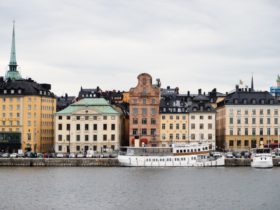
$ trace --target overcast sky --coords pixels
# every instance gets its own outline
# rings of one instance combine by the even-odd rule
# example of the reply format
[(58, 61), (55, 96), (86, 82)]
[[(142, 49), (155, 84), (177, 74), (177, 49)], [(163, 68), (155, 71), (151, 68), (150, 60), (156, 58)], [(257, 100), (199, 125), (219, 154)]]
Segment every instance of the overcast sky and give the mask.
[(0, 0), (0, 71), (3, 76), (8, 67), (12, 32), (12, 20), (16, 19), (16, 40), (17, 60), (21, 73), (24, 78), (30, 77), (40, 83), (51, 83), (54, 94), (61, 95), (67, 92), (71, 95), (77, 95), (81, 86), (85, 88), (94, 88), (99, 85), (103, 90), (110, 89), (128, 90), (137, 85), (137, 74), (144, 72), (151, 74), (154, 80), (160, 78), (163, 86), (179, 87), (181, 93), (189, 91), (196, 92), (199, 87), (205, 91), (209, 91), (216, 87), (221, 92), (231, 91), (241, 79), (249, 86), (252, 73), (254, 74), (255, 88), (261, 90), (268, 90), (270, 86), (275, 85), (275, 81), (280, 68), (280, 1), (276, 0), (187, 0), (78, 0), (17, 0)]

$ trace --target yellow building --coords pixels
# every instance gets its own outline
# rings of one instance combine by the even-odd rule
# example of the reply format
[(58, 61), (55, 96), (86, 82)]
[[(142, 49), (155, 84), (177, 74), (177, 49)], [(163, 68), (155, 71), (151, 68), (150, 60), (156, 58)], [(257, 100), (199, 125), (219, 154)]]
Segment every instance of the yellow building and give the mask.
[(0, 150), (2, 151), (17, 152), (17, 150), (43, 152), (53, 151), (54, 133), (54, 116), (56, 105), (56, 99), (53, 93), (50, 90), (52, 85), (46, 84), (39, 84), (31, 79), (23, 79), (17, 69), (15, 45), (15, 38), (14, 27), (13, 29), (12, 44), (10, 61), (9, 65), (9, 69), (4, 77), (0, 77)]
[(188, 113), (161, 113), (160, 116), (160, 122), (161, 128), (160, 126), (161, 142), (161, 146), (166, 147), (173, 143), (182, 143), (188, 141)]

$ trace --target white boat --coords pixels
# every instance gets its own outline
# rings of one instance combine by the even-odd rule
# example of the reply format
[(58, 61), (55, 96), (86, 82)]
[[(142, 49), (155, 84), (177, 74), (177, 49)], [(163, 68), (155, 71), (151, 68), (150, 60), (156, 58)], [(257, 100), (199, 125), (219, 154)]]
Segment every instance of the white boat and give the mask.
[(267, 148), (262, 148), (264, 149), (255, 149), (252, 154), (251, 165), (251, 167), (258, 168), (272, 168), (273, 166), (273, 157), (272, 159), (271, 149)]
[(137, 167), (194, 167), (198, 166), (203, 167), (207, 166), (208, 167), (225, 166), (225, 160), (224, 156), (219, 153), (215, 153), (210, 157), (209, 146), (208, 144), (200, 144), (173, 144), (172, 147), (140, 147), (138, 148), (134, 147), (130, 147), (122, 148), (127, 151), (121, 151), (117, 158), (122, 166)]

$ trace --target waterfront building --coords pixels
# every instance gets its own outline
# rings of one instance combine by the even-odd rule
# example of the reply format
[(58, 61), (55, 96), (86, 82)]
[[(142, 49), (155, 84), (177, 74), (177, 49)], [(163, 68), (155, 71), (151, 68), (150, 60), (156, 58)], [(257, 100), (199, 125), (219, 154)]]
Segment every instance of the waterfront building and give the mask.
[(23, 79), (17, 68), (15, 41), (15, 29), (13, 25), (12, 42), (9, 69), (6, 73), (5, 77), (0, 77), (0, 99), (1, 103), (0, 110), (0, 150), (2, 151), (17, 152), (18, 148), (24, 151), (47, 152), (53, 151), (54, 129), (54, 125), (53, 114), (55, 113), (56, 105), (56, 99), (54, 95), (51, 91), (51, 84), (40, 84), (30, 79)]
[(146, 73), (141, 73), (143, 74), (138, 75), (138, 83), (136, 87), (130, 89), (129, 94), (129, 111), (130, 115), (129, 122), (129, 145), (132, 146), (160, 146), (160, 129), (159, 114), (160, 92), (160, 84), (159, 79), (156, 85), (152, 84), (152, 76)]
[(219, 147), (228, 150), (239, 150), (255, 148), (261, 145), (276, 144), (278, 143), (279, 135), (279, 119), (280, 105), (276, 99), (267, 91), (255, 91), (252, 83), (251, 88), (240, 88), (237, 84), (235, 91), (232, 92), (226, 95), (225, 100), (219, 103), (217, 109), (216, 123), (217, 143)]
[(215, 109), (210, 105), (209, 98), (203, 94), (199, 88), (198, 94), (192, 94), (192, 96), (188, 90), (188, 94), (179, 94), (178, 87), (172, 90), (169, 86), (167, 89), (162, 89), (163, 94), (161, 95), (160, 112), (160, 137), (161, 135), (162, 146), (170, 145), (173, 143), (205, 143), (209, 144), (210, 148), (215, 148)]
[(89, 150), (100, 152), (118, 150), (120, 145), (122, 128), (121, 118), (122, 114), (107, 101), (103, 98), (86, 98), (72, 104), (63, 110), (60, 111), (55, 114), (55, 151), (59, 153), (76, 153), (85, 152)]

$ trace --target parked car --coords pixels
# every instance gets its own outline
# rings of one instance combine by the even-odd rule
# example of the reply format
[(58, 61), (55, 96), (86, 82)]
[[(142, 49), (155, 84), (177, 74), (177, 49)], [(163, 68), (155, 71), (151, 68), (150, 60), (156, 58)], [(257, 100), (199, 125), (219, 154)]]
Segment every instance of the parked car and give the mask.
[(37, 158), (43, 158), (43, 154), (41, 153), (37, 153)]
[(246, 158), (250, 158), (250, 152), (248, 151), (242, 151), (241, 154), (242, 157)]
[(69, 158), (76, 158), (76, 154), (74, 153), (70, 153), (69, 156)]
[(232, 152), (227, 152), (226, 154), (226, 158), (233, 158), (234, 157)]
[(114, 153), (112, 154), (110, 154), (109, 157), (112, 158), (117, 158), (118, 156), (118, 154)]
[(61, 153), (57, 153), (59, 154), (56, 154), (56, 158), (63, 158), (64, 156), (65, 155)]
[(9, 158), (10, 154), (9, 156), (9, 153), (6, 153), (2, 154), (2, 157), (5, 158)]
[(18, 156), (18, 154), (16, 153), (12, 153), (10, 156), (10, 158), (17, 158)]
[(85, 157), (83, 153), (79, 153), (78, 155), (77, 153), (77, 158), (84, 158)]
[(233, 156), (236, 158), (241, 158), (241, 153), (239, 152), (233, 152)]
[(93, 158), (93, 155), (95, 154), (88, 153), (87, 155), (86, 153), (86, 158)]
[(24, 156), (24, 153), (18, 153), (18, 157), (21, 158), (25, 157)]
[(104, 153), (103, 156), (103, 158), (109, 158), (111, 156), (107, 153)]

